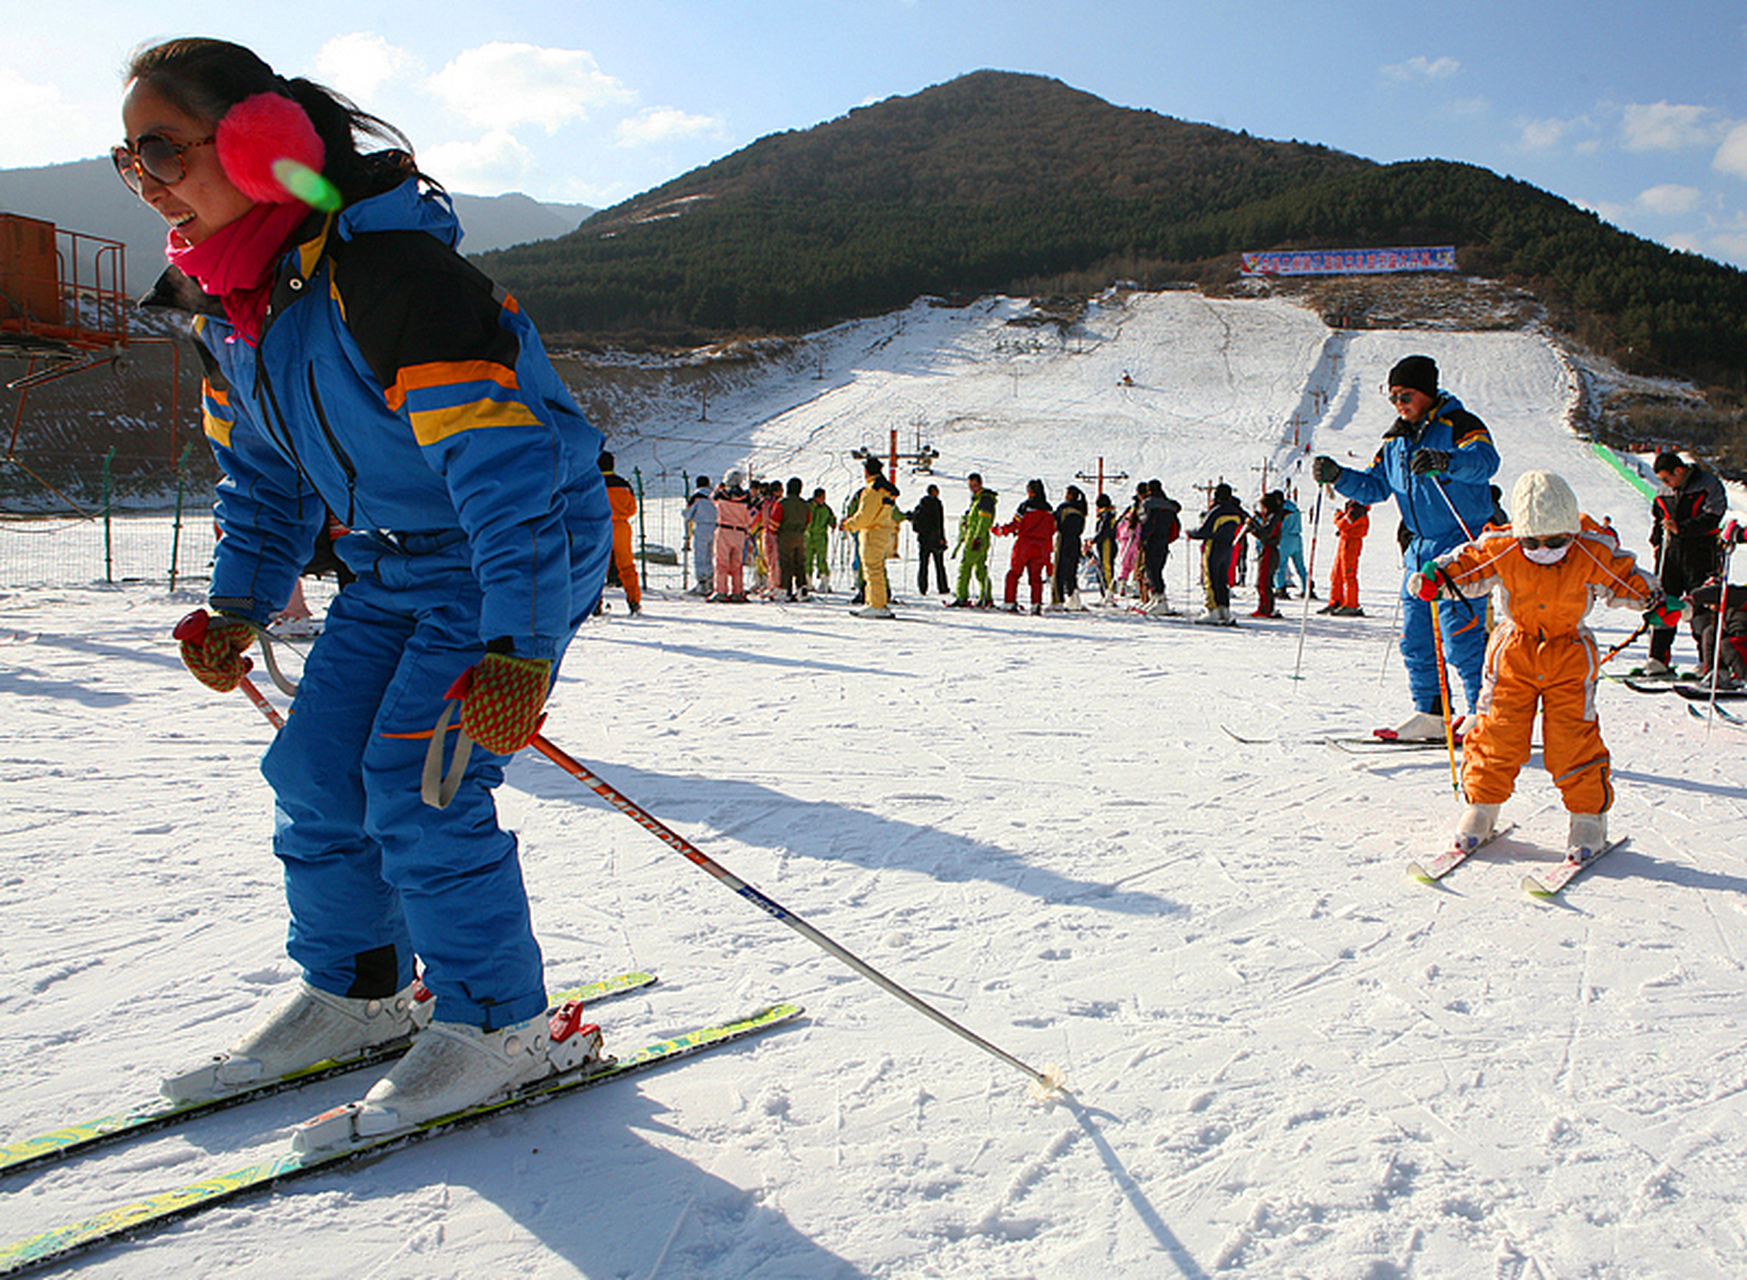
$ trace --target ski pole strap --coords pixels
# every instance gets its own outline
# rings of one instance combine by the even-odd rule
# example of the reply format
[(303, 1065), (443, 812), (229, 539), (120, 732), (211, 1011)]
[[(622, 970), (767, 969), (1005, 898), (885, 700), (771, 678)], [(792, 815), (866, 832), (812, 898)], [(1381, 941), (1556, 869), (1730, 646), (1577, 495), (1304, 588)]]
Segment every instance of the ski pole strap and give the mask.
[(446, 773), (443, 766), (444, 740), (450, 728), (450, 722), (456, 714), (459, 703), (452, 700), (447, 702), (430, 738), (421, 773), (420, 795), (424, 803), (439, 809), (446, 808), (458, 792), (470, 757), (473, 741), (460, 725), (455, 726), (457, 739), (453, 757)]
[(1470, 616), (1470, 622), (1454, 634), (1458, 634), (1478, 624), (1480, 617), (1475, 613), (1472, 601), (1465, 595), (1444, 566), (1434, 561), (1428, 562), (1435, 566), (1438, 577), (1445, 583), (1453, 597), (1463, 603)]
[(260, 640), (265, 664), (270, 678), (276, 687), (289, 697), (295, 697), (298, 685), (284, 674), (277, 662), (274, 650), (275, 645), (281, 642), (266, 629), (251, 623)]

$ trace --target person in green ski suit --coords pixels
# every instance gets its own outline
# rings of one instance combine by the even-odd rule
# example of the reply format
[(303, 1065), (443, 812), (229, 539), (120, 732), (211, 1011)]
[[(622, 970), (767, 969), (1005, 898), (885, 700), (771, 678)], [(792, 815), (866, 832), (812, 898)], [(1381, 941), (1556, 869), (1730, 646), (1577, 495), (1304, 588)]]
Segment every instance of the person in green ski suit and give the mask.
[(829, 575), (829, 546), (830, 534), (838, 519), (828, 504), (825, 488), (816, 488), (812, 496), (810, 520), (805, 533), (806, 571), (816, 590), (828, 592), (830, 588)]
[(981, 587), (979, 604), (983, 607), (992, 607), (993, 601), (987, 561), (998, 495), (993, 489), (984, 488), (980, 474), (972, 473), (967, 476), (967, 486), (971, 494), (971, 505), (960, 520), (954, 555), (961, 557), (955, 598), (951, 607), (966, 607), (970, 605), (969, 590), (973, 573), (979, 579)]

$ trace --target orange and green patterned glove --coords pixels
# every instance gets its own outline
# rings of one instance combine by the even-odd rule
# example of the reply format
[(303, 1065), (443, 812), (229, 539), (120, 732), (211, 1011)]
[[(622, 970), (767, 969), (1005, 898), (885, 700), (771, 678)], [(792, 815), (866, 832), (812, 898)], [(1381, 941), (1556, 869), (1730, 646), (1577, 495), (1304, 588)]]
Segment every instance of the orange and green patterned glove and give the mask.
[(487, 751), (507, 756), (526, 746), (541, 727), (541, 711), (548, 692), (551, 669), (550, 660), (521, 658), (509, 654), (492, 652), (462, 676), (449, 691), (448, 696), (462, 698), (461, 725), (469, 737)]
[(182, 660), (199, 681), (215, 691), (227, 693), (237, 689), (243, 677), (253, 666), (245, 651), (254, 643), (254, 630), (246, 620), (227, 614), (209, 615), (203, 610), (196, 610), (178, 623), (172, 634), (180, 641)]

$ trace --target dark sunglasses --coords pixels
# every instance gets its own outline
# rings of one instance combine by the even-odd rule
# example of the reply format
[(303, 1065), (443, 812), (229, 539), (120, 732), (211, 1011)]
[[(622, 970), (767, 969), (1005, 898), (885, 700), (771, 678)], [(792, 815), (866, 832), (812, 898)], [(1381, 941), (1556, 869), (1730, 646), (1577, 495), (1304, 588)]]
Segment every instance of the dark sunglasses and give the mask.
[(1409, 390), (1408, 391), (1392, 392), (1387, 393), (1387, 398), (1390, 403), (1396, 405), (1405, 405), (1411, 403), (1416, 392)]
[(215, 135), (178, 145), (155, 135), (144, 135), (136, 143), (114, 146), (111, 155), (115, 168), (126, 185), (137, 194), (142, 191), (142, 174), (165, 186), (173, 186), (187, 177), (183, 154), (186, 150), (214, 143)]
[(1571, 540), (1571, 535), (1551, 535), (1544, 537), (1523, 536), (1519, 540), (1521, 545), (1528, 549), (1544, 549), (1556, 550), (1569, 544)]

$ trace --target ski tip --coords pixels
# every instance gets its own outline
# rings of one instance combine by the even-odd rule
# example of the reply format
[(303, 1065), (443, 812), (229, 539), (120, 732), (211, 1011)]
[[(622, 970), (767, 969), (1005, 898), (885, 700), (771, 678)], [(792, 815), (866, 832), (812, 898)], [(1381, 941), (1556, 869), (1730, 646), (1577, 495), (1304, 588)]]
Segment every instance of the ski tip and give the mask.
[(1520, 883), (1524, 893), (1531, 897), (1539, 899), (1549, 899), (1557, 896), (1556, 891), (1550, 888), (1532, 876), (1525, 875)]
[(1437, 878), (1428, 873), (1420, 863), (1410, 862), (1406, 868), (1406, 875), (1410, 878), (1426, 884), (1433, 884), (1437, 882)]

